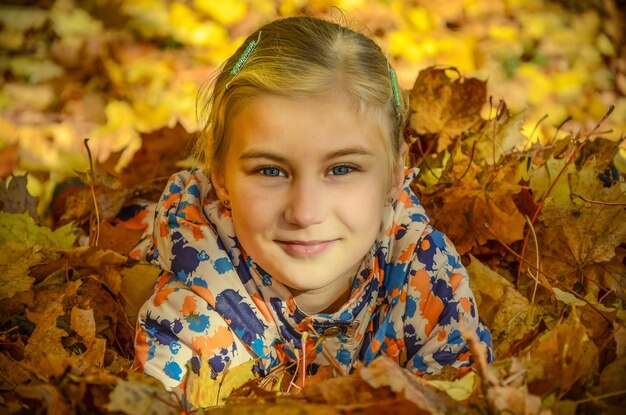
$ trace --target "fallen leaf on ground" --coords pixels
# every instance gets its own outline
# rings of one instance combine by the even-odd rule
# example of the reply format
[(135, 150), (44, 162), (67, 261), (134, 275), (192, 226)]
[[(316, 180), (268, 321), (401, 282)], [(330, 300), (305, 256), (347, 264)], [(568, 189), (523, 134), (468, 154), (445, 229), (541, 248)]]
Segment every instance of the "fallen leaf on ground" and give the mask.
[(446, 148), (454, 138), (459, 136), (477, 125), (482, 119), (480, 113), (486, 99), (486, 83), (474, 78), (465, 78), (460, 75), (455, 79), (448, 77), (446, 69), (437, 69), (431, 67), (420, 72), (411, 92), (411, 107), (412, 113), (409, 126), (419, 134), (438, 134), (437, 153)]

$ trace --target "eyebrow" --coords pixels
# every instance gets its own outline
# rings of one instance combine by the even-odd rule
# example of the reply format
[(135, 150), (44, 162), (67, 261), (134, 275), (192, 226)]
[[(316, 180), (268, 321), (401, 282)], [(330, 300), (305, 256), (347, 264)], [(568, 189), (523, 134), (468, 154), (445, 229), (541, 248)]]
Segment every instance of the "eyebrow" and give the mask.
[[(374, 153), (360, 146), (355, 146), (337, 150), (327, 154), (324, 157), (325, 160), (330, 160), (344, 156), (356, 155), (359, 156), (373, 156)], [(257, 150), (252, 149), (243, 153), (239, 156), (239, 160), (262, 158), (273, 160), (277, 162), (285, 163), (287, 162), (287, 158), (279, 154), (267, 151)]]

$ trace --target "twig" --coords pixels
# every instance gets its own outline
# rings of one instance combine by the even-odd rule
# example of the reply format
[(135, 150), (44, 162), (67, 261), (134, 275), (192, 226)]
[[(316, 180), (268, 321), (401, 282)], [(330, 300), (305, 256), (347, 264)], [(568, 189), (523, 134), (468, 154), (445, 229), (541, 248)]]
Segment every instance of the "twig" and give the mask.
[[(494, 170), (498, 170), (499, 168), (496, 163), (496, 146), (495, 142), (496, 138), (496, 130), (498, 118), (500, 117), (503, 106), (504, 100), (500, 99), (494, 118), (493, 124), (492, 143), (492, 153)], [(490, 115), (492, 106), (493, 108), (492, 101), (492, 96), (489, 100), (490, 104)]]
[(572, 119), (572, 117), (570, 114), (564, 121), (559, 124), (552, 139), (552, 142), (553, 144), (556, 140), (558, 134), (561, 129), (566, 123)]
[(581, 403), (591, 402), (592, 401), (609, 398), (614, 396), (618, 396), (624, 394), (626, 394), (626, 390), (622, 390), (620, 391), (616, 391), (612, 392), (602, 395), (598, 396), (594, 396), (587, 398), (575, 401), (573, 402), (577, 405)]
[(528, 270), (529, 275), (535, 280), (535, 284), (533, 289), (533, 293), (531, 299), (531, 304), (534, 304), (535, 297), (539, 282), (539, 278), (538, 278), (540, 267), (540, 256), (538, 243), (536, 234), (533, 225), (527, 215), (524, 216), (527, 222), (533, 235), (533, 239), (535, 244), (536, 254), (536, 270), (537, 274), (534, 275)]
[(548, 118), (548, 114), (545, 114), (542, 118), (538, 120), (533, 129), (529, 137), (528, 136), (528, 141), (530, 142), (534, 134), (538, 128), (540, 124)]
[(475, 152), (475, 149), (477, 141), (474, 141), (472, 145), (472, 147), (470, 151), (470, 159), (466, 168), (462, 175), (457, 179), (454, 181), (458, 181), (457, 182), (463, 179), (469, 170), (471, 165), (472, 164)]
[[(535, 211), (531, 220), (531, 225), (535, 223), (544, 204), (548, 197), (555, 187), (557, 182), (590, 138), (600, 126), (611, 114), (615, 110), (615, 105), (610, 105), (609, 110), (596, 125), (592, 131), (588, 133), (578, 147), (570, 155), (568, 159), (557, 175), (540, 201)], [(522, 247), (521, 257), (524, 258), (530, 232), (526, 232)], [(516, 288), (519, 288), (522, 269), (522, 261), (520, 263), (516, 280)]]
[(89, 185), (94, 205), (95, 212), (96, 216), (96, 228), (94, 233), (95, 237), (94, 236), (95, 242), (94, 240), (93, 246), (98, 246), (99, 242), (99, 238), (100, 218), (98, 205), (94, 187), (95, 183), (95, 176), (94, 172), (92, 155), (88, 144), (89, 138), (84, 138), (84, 145), (87, 151), (89, 160), (90, 170), (90, 181)]
[(589, 199), (581, 195), (572, 192), (571, 195), (579, 198), (586, 202), (593, 204), (596, 204), (610, 206), (626, 206), (626, 203), (612, 202), (597, 201), (595, 200)]
[(425, 164), (427, 169), (437, 180), (438, 182), (441, 178), (442, 177), (436, 175), (429, 165), (427, 159), (427, 155), (430, 151), (431, 147), (428, 148), (426, 154), (424, 151), (421, 144), (419, 136), (416, 141), (418, 149), (419, 152), (423, 159), (424, 164)]

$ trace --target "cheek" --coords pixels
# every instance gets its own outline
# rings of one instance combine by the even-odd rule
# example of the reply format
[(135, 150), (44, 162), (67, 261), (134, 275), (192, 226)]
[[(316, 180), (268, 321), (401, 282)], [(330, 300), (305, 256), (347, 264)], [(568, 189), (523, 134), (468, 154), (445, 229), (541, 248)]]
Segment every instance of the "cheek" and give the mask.
[(343, 223), (345, 223), (351, 228), (365, 233), (378, 232), (382, 221), (385, 200), (384, 193), (384, 186), (376, 182), (367, 185), (354, 187), (349, 191), (344, 193), (342, 197), (337, 198), (339, 209)]
[(236, 194), (232, 194), (231, 201), (232, 218), (236, 233), (240, 239), (249, 239), (266, 232), (274, 226), (279, 211), (277, 211), (279, 204), (276, 199), (269, 198), (267, 194), (258, 192), (258, 189), (240, 189), (241, 191)]

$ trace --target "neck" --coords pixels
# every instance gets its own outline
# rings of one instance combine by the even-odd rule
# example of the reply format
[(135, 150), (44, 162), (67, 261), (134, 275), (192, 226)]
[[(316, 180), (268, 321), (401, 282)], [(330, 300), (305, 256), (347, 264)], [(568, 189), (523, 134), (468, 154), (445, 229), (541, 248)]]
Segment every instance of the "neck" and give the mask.
[(288, 288), (293, 296), (296, 303), (301, 310), (308, 314), (327, 313), (332, 313), (338, 310), (349, 300), (353, 282), (358, 267), (350, 271), (327, 286), (315, 290), (301, 291)]

